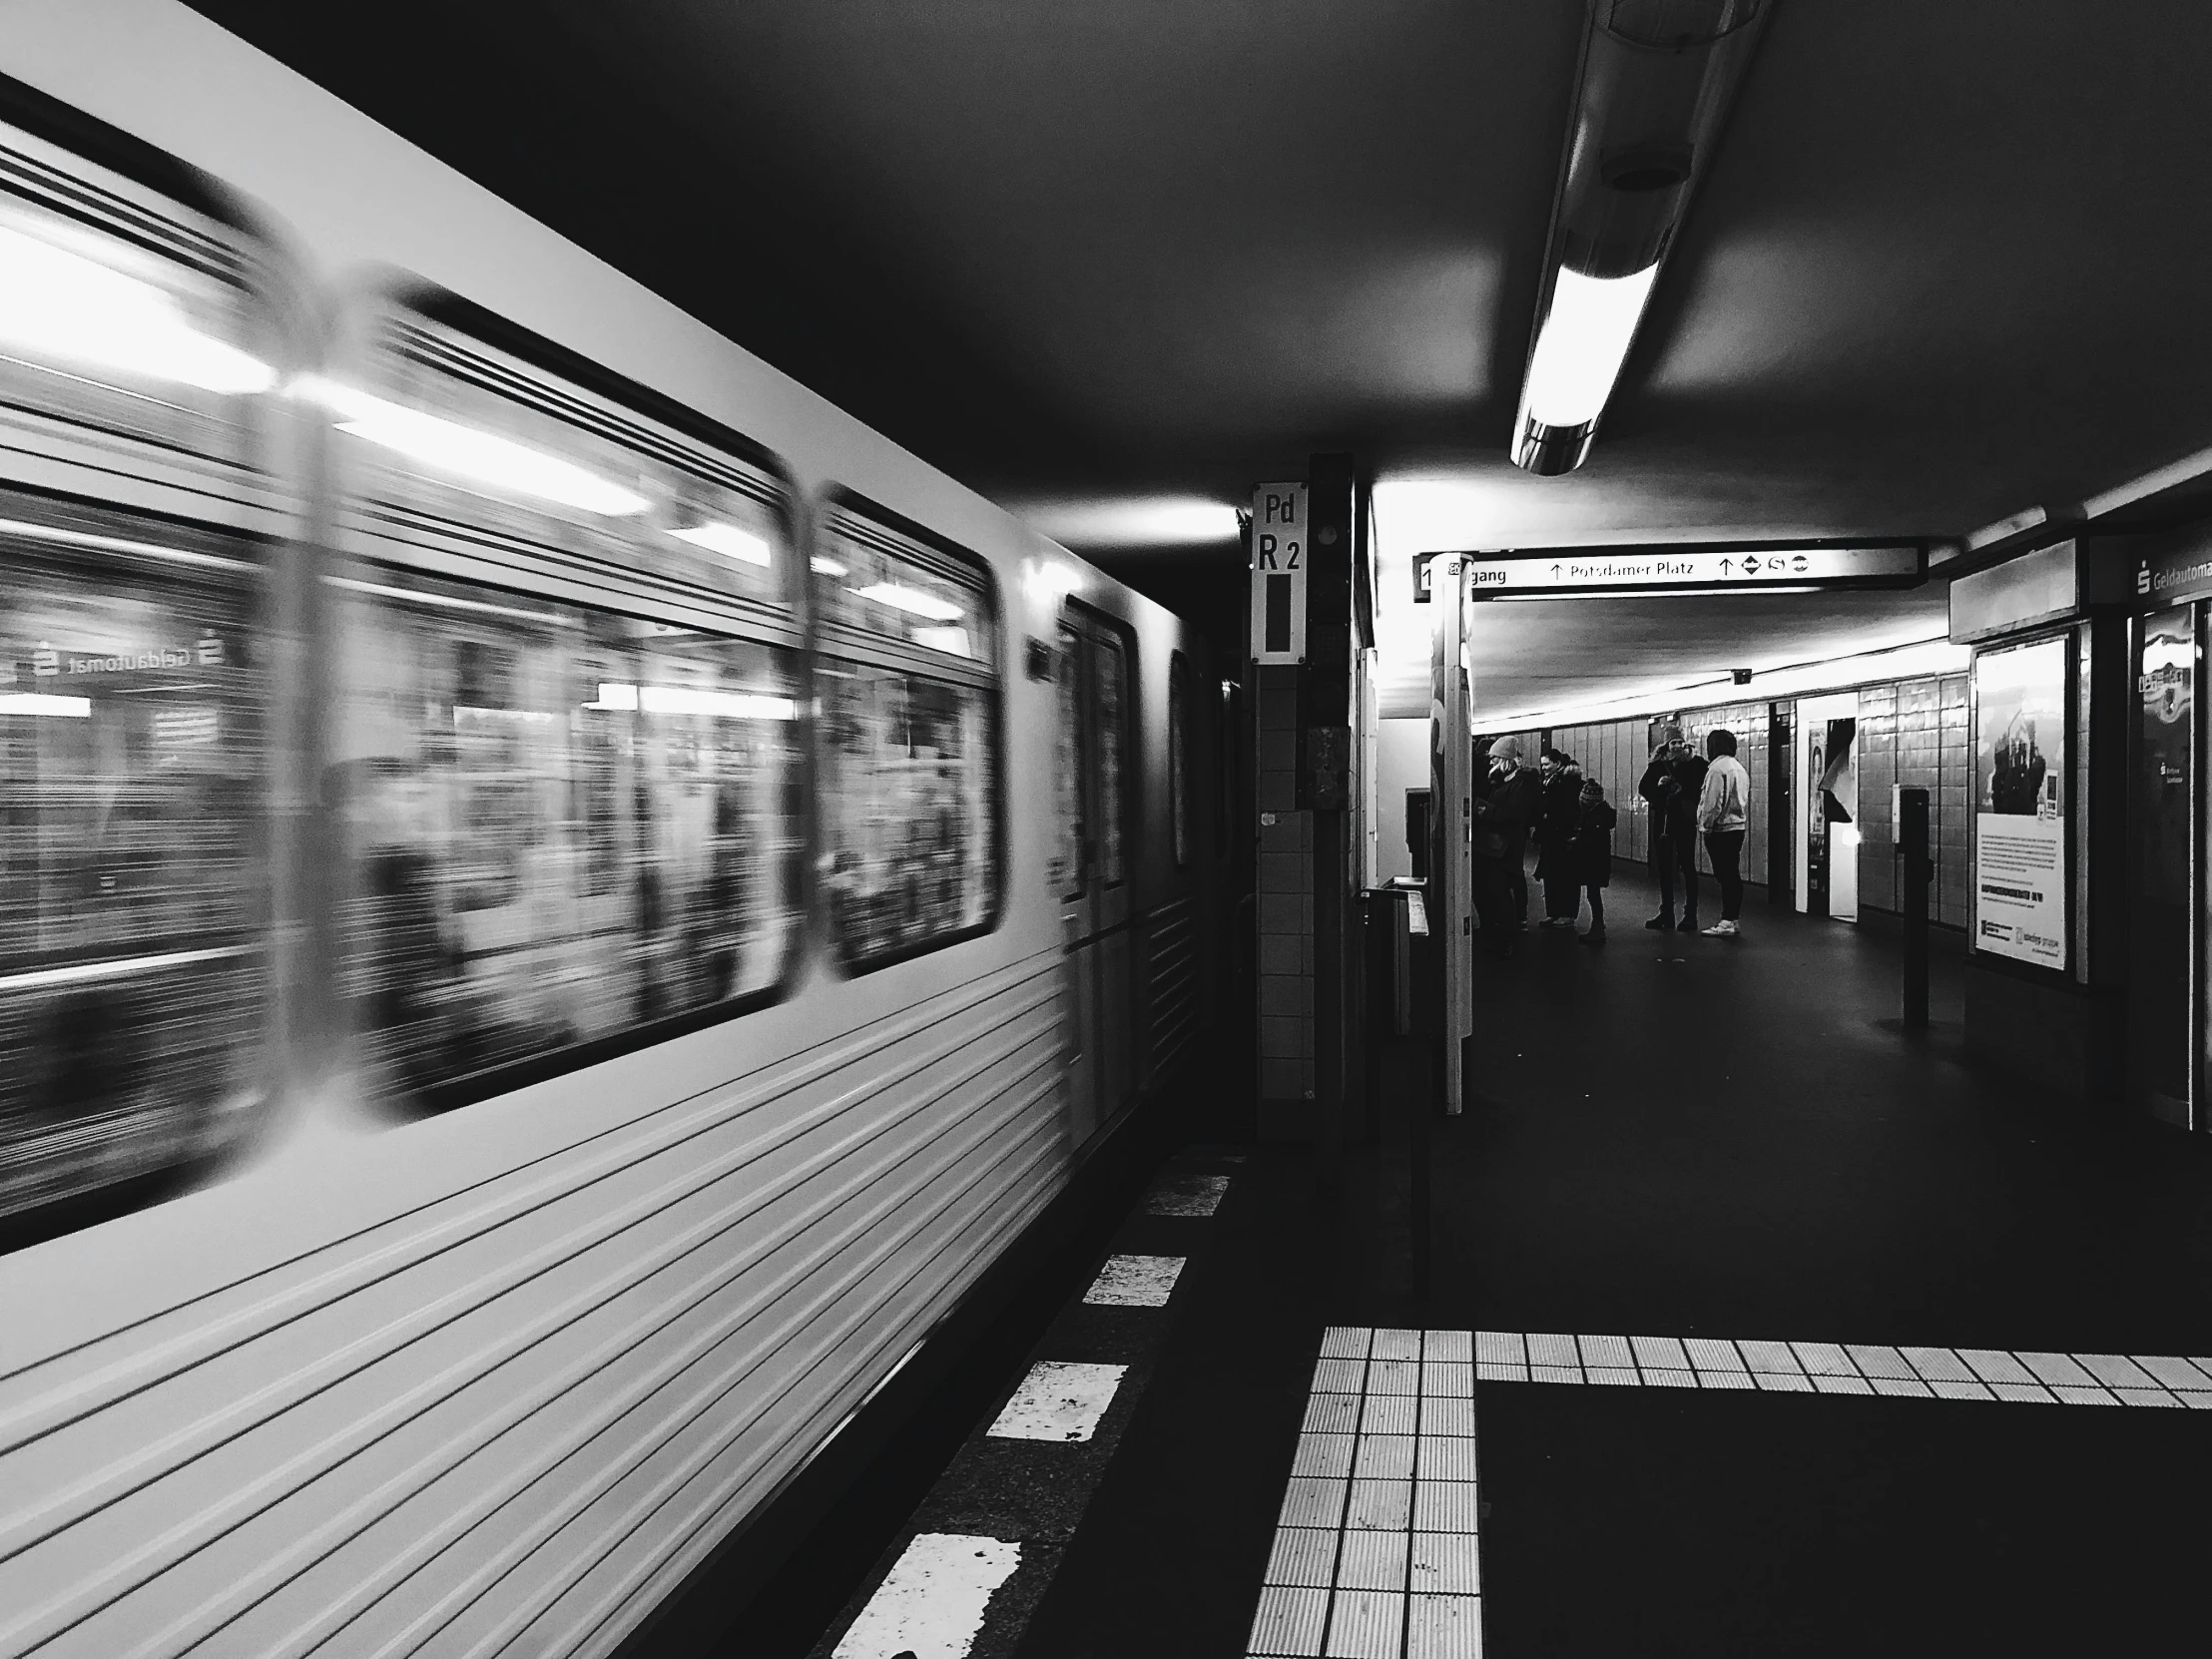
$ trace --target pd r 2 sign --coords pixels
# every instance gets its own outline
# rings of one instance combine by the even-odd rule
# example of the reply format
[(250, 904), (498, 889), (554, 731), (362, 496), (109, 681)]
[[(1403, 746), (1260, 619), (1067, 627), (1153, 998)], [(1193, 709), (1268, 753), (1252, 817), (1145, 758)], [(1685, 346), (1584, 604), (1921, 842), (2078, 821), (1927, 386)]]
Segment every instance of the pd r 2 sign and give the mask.
[(1306, 657), (1308, 608), (1307, 487), (1302, 482), (1261, 486), (1255, 490), (1252, 515), (1251, 624), (1254, 661), (1260, 664), (1301, 664)]

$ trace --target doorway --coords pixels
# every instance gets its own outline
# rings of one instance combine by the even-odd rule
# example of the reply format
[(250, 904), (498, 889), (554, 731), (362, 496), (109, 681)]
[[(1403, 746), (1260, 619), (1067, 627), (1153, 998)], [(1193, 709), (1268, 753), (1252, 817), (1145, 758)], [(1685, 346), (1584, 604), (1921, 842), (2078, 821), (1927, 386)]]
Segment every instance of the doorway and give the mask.
[(1120, 630), (1101, 615), (1070, 603), (1059, 625), (1057, 680), (1056, 804), (1060, 834), (1052, 872), (1063, 921), (1071, 1145), (1082, 1146), (1129, 1103), (1136, 1083), (1134, 927), (1130, 784), (1132, 649)]

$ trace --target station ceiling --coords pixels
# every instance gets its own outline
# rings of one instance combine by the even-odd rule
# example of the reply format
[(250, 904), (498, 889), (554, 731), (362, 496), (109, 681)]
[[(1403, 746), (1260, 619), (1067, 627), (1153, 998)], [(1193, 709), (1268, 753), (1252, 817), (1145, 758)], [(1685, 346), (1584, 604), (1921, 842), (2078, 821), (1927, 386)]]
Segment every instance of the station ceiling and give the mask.
[(1218, 510), (1321, 449), (1344, 449), (1422, 496), (1425, 544), (1493, 547), (1788, 534), (1957, 534), (2035, 503), (2074, 501), (2212, 443), (2212, 218), (2194, 210), (2212, 163), (2202, 100), (2212, 9), (2165, 0), (1779, 0), (1586, 467), (1558, 479), (1521, 475), (1506, 458), (1584, 16), (1575, 0), (403, 0), (343, 9), (277, 0), (200, 0), (197, 7), (947, 469), (1105, 563), (1191, 572), (1229, 557)]

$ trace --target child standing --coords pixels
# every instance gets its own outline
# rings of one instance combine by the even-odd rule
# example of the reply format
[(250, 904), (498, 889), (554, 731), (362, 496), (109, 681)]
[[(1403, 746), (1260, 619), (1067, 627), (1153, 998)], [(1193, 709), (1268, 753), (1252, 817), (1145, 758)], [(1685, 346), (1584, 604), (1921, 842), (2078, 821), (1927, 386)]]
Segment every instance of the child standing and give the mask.
[(1605, 941), (1603, 890), (1609, 884), (1611, 861), (1611, 836), (1617, 822), (1617, 810), (1606, 800), (1603, 788), (1595, 779), (1585, 779), (1579, 794), (1577, 819), (1570, 852), (1576, 880), (1586, 889), (1592, 917), (1590, 928), (1581, 936), (1583, 944), (1602, 945)]

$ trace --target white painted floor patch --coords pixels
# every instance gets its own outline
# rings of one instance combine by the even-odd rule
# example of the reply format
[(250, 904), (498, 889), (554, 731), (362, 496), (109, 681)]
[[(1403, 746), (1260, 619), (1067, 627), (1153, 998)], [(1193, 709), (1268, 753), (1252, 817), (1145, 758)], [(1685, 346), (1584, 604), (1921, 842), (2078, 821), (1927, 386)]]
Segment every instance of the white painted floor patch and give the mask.
[(1230, 1176), (1177, 1176), (1162, 1181), (1149, 1196), (1146, 1207), (1148, 1213), (1155, 1215), (1201, 1217), (1214, 1215), (1230, 1184)]
[(989, 1599), (1020, 1564), (1021, 1545), (986, 1537), (928, 1533), (916, 1535), (834, 1649), (834, 1659), (887, 1659), (910, 1650), (919, 1659), (966, 1659), (980, 1630)]
[(1090, 1440), (1111, 1402), (1127, 1367), (1115, 1365), (1039, 1362), (1033, 1366), (987, 1432), (989, 1436), (1065, 1442)]
[(1111, 1255), (1082, 1301), (1092, 1306), (1162, 1307), (1167, 1304), (1186, 1262), (1186, 1258), (1139, 1255)]
[(1475, 1376), (1480, 1381), (1751, 1389), (1763, 1391), (2093, 1405), (2212, 1409), (2212, 1359), (1943, 1349), (1756, 1340), (1689, 1339), (1477, 1332)]

